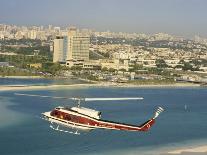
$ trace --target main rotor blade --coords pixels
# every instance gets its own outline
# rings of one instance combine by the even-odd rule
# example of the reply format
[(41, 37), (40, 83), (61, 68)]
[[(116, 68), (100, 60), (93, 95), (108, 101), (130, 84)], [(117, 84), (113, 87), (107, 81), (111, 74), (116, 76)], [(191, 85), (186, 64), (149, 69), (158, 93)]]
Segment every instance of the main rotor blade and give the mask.
[(22, 96), (26, 96), (37, 97), (48, 98), (61, 99), (65, 99), (78, 100), (78, 98), (71, 98), (65, 97), (51, 96), (38, 95), (32, 94), (26, 94), (18, 93), (14, 93), (15, 95)]
[(120, 100), (141, 100), (145, 98), (141, 97), (133, 97), (117, 98), (71, 98), (67, 97), (51, 96), (41, 95), (31, 94), (15, 93), (14, 93), (15, 95), (22, 96), (38, 97), (47, 98), (62, 99), (72, 100), (81, 101), (105, 101)]
[(128, 97), (124, 98), (85, 98), (85, 101), (106, 101), (119, 100), (141, 100), (145, 98), (141, 97), (133, 97), (129, 98), (131, 97), (127, 98)]

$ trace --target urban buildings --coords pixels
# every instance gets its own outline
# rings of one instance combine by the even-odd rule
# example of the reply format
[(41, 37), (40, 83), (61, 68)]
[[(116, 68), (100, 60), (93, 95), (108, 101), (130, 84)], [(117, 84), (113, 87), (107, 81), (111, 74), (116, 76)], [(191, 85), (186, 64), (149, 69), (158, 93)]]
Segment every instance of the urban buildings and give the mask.
[[(18, 55), (19, 49), (24, 48), (25, 50), (32, 49), (28, 55), (36, 55), (41, 48), (43, 49), (41, 53), (43, 55), (50, 51), (54, 53), (53, 62), (59, 62), (68, 66), (78, 66), (89, 69), (98, 68), (105, 68), (109, 69), (112, 68), (118, 70), (130, 70), (130, 66), (136, 65), (148, 68), (157, 68), (156, 60), (164, 60), (168, 69), (182, 70), (186, 63), (190, 64), (195, 71), (203, 72), (207, 72), (206, 58), (207, 60), (207, 39), (196, 35), (194, 39), (187, 39), (163, 33), (149, 35), (143, 34), (118, 32), (118, 33), (108, 31), (106, 32), (98, 32), (88, 29), (77, 29), (73, 27), (67, 28), (68, 27), (63, 28), (56, 26), (49, 25), (48, 27), (38, 26), (18, 26), (14, 25), (0, 24), (0, 55)], [(91, 53), (89, 61), (89, 49)], [(18, 40), (15, 42), (12, 40)]]
[(68, 48), (67, 59), (68, 61), (75, 60), (79, 60), (88, 61), (89, 59), (89, 52), (90, 38), (89, 36), (84, 34), (77, 31), (76, 28), (70, 28), (69, 32), (68, 33)]
[(88, 35), (84, 35), (84, 34), (77, 31), (76, 28), (70, 28), (67, 36), (57, 36), (55, 40), (54, 38), (54, 51), (53, 62), (56, 62), (67, 63), (68, 66), (73, 66), (74, 62), (81, 61), (88, 61), (89, 59), (89, 52), (90, 38)]
[(28, 35), (29, 38), (32, 39), (37, 39), (37, 31), (35, 30), (31, 30)]
[(68, 41), (67, 37), (59, 36), (57, 36), (54, 40), (54, 49), (53, 62), (57, 62), (64, 63), (66, 62), (68, 47), (67, 48), (68, 42)]

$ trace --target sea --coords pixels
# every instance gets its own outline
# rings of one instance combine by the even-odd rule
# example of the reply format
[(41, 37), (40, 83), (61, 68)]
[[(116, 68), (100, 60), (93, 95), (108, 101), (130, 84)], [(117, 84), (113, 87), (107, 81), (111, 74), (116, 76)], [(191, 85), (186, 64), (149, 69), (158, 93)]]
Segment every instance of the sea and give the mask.
[[(4, 91), (0, 90), (0, 155), (163, 155), (170, 151), (185, 147), (195, 147), (207, 144), (207, 87), (159, 88), (160, 87), (137, 88), (99, 87), (88, 86), (82, 88), (73, 86), (75, 87), (57, 89), (39, 90)], [(158, 117), (154, 126), (147, 132), (137, 132), (117, 131), (96, 129), (90, 132), (83, 132), (79, 135), (70, 134), (53, 130), (49, 127), (50, 124), (40, 118), (42, 112), (49, 111), (58, 106), (73, 106), (77, 105), (73, 101), (58, 99), (23, 96), (15, 96), (15, 92), (22, 93), (54, 96), (75, 97), (144, 97), (144, 100), (136, 101), (107, 101), (85, 102), (80, 105), (82, 106), (95, 109), (102, 112), (102, 119), (134, 124), (141, 124), (153, 116), (157, 108), (161, 106), (165, 111)], [(15, 84), (20, 85), (24, 84), (31, 85), (68, 84), (77, 83), (77, 80), (25, 79), (18, 79), (0, 78), (0, 85), (6, 85)]]

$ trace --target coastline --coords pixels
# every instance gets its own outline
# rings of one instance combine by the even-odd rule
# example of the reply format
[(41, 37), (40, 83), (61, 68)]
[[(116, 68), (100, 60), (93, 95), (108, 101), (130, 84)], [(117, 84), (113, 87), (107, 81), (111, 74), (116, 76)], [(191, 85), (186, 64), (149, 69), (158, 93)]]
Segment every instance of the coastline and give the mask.
[(180, 149), (178, 149), (171, 151), (168, 152), (168, 155), (174, 155), (179, 154), (177, 155), (181, 154), (186, 153), (184, 154), (191, 153), (189, 154), (200, 153), (206, 153), (207, 155), (207, 145), (202, 145), (204, 146), (193, 146)]
[(40, 90), (53, 89), (70, 88), (77, 88), (94, 87), (107, 87), (124, 88), (175, 88), (196, 87), (200, 87), (200, 85), (196, 84), (182, 83), (178, 83), (171, 85), (165, 84), (167, 85), (137, 85), (125, 84), (107, 83), (92, 83), (90, 84), (86, 83), (84, 84), (77, 84), (59, 85), (0, 85), (0, 91), (4, 91), (21, 90)]
[(0, 76), (0, 78), (10, 79), (8, 78), (15, 79), (39, 79), (42, 78), (40, 79), (46, 78), (48, 77), (40, 76)]
[(120, 87), (133, 88), (154, 88), (152, 87), (159, 88), (166, 88), (164, 87), (168, 88), (173, 87), (171, 88), (176, 87), (174, 88), (179, 87), (200, 87), (200, 85), (199, 84), (187, 83), (182, 83), (166, 84), (145, 84), (137, 85), (125, 83), (115, 83), (108, 82), (104, 82), (96, 84), (97, 85), (108, 87), (106, 86), (114, 87), (112, 86), (116, 87)]
[[(147, 87), (145, 88), (152, 87), (158, 87), (162, 88), (167, 87), (198, 87), (203, 85), (198, 84), (185, 82), (169, 83), (153, 83), (155, 84), (149, 83), (142, 84), (124, 83), (119, 83), (103, 81), (95, 81), (87, 79), (80, 78), (76, 78), (81, 81), (85, 82), (87, 82), (81, 85), (84, 86), (89, 86), (106, 87), (128, 87), (133, 88)], [(68, 78), (60, 77), (53, 77), (35, 76), (0, 76), (0, 80), (1, 78), (4, 79), (40, 79), (66, 79)], [(54, 87), (66, 87), (80, 85), (78, 84), (69, 84), (63, 85), (59, 84), (61, 85), (44, 85), (45, 88), (45, 86)], [(34, 85), (23, 85), (26, 87), (32, 86)], [(12, 86), (14, 89), (16, 85), (9, 85)], [(1, 86), (5, 86), (0, 84), (0, 90), (2, 88)], [(35, 85), (39, 87), (40, 89), (39, 85)]]

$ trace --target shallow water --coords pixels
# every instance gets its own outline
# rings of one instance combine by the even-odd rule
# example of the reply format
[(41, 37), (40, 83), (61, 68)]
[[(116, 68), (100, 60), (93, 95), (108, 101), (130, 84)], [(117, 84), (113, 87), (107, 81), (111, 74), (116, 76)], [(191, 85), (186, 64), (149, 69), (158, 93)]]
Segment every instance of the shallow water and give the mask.
[[(0, 77), (0, 85), (41, 85), (58, 84), (72, 84), (77, 83), (75, 84), (83, 83), (83, 81), (76, 79), (58, 79), (36, 78), (32, 79), (34, 78), (4, 78)], [(85, 80), (84, 83), (86, 83)]]
[[(158, 154), (164, 151), (188, 144), (203, 142), (205, 143), (207, 138), (207, 125), (206, 121), (207, 117), (207, 88), (171, 88), (169, 89), (149, 88), (92, 88), (87, 88), (67, 89), (32, 91), (20, 91), (26, 93), (46, 95), (74, 97), (74, 96), (85, 97), (129, 97), (140, 96), (144, 97), (144, 101), (105, 101), (86, 103), (84, 106), (102, 111), (102, 117), (105, 119), (135, 124), (140, 124), (152, 117), (154, 112), (158, 106), (162, 106), (166, 110), (160, 116), (155, 124), (149, 132), (129, 132), (119, 131), (97, 130), (87, 133), (79, 135), (73, 135), (55, 131), (50, 129), (48, 123), (38, 118), (42, 112), (50, 110), (56, 106), (61, 105), (66, 105), (73, 106), (74, 102), (63, 100), (57, 100), (45, 98), (38, 98), (23, 96), (15, 96), (12, 91), (4, 92), (0, 92), (0, 116), (1, 120), (0, 131), (0, 154), (23, 154), (27, 155), (46, 154), (54, 155), (61, 154), (65, 155), (82, 154), (106, 155), (115, 154), (123, 155), (128, 154), (132, 155), (137, 154)], [(9, 117), (4, 121), (5, 116)]]

